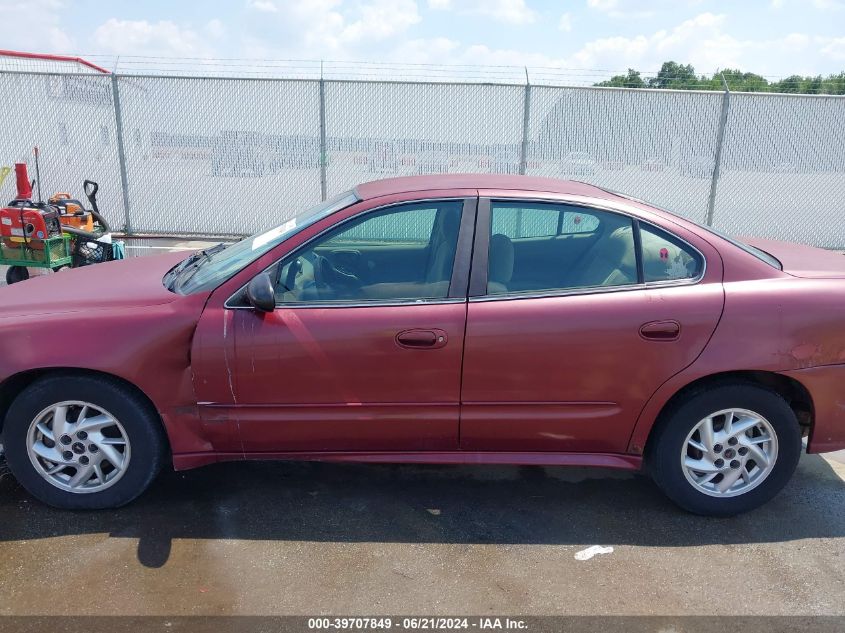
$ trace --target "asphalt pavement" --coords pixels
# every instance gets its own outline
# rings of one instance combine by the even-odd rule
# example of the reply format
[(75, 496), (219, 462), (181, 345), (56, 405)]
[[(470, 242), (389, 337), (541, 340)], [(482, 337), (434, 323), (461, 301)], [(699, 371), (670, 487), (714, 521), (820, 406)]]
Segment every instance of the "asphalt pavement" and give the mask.
[(182, 473), (167, 472), (138, 502), (117, 511), (79, 512), (55, 511), (31, 499), (8, 474), (0, 479), (0, 615), (214, 615), (415, 614), (766, 615), (845, 614), (845, 453), (826, 457), (804, 456), (794, 479), (777, 498), (759, 510), (731, 519), (701, 518), (677, 510), (645, 476), (603, 470), (529, 467), (382, 465), (266, 462), (220, 464)]

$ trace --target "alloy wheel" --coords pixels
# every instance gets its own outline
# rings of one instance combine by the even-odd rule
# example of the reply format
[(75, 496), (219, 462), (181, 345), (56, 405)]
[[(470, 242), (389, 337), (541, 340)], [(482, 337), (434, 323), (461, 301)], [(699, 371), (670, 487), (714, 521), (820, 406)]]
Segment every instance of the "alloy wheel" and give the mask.
[(772, 425), (760, 414), (744, 409), (733, 408), (718, 411), (699, 421), (688, 435), (683, 445), (680, 456), (682, 468), (688, 482), (699, 491), (712, 497), (733, 497), (744, 494), (760, 485), (771, 473), (777, 460), (778, 440)]
[(123, 427), (115, 417), (97, 405), (81, 401), (64, 401), (45, 408), (31, 422), (27, 436), (27, 450), (31, 461), (37, 472), (53, 486), (72, 493), (87, 494), (99, 492), (116, 484), (126, 472), (131, 455), (129, 438)]

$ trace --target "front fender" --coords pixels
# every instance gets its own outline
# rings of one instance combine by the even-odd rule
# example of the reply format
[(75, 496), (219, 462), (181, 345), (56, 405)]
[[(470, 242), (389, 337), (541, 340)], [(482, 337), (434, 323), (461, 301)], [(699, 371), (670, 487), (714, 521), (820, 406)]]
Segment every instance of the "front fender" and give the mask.
[(147, 396), (162, 416), (174, 450), (197, 450), (197, 446), (206, 447), (199, 426), (190, 431), (190, 424), (184, 429), (186, 411), (195, 410), (196, 400), (193, 389), (190, 360), (190, 344), (206, 298), (203, 294), (178, 298), (168, 303), (153, 305), (43, 314), (31, 317), (18, 316), (0, 319), (0, 377), (5, 385), (27, 372), (57, 369), (81, 369), (112, 375), (131, 383)]

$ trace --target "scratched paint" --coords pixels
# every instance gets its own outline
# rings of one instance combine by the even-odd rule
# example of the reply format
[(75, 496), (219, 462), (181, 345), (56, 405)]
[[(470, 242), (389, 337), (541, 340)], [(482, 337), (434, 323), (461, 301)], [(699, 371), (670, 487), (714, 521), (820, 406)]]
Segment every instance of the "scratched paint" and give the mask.
[(237, 403), (235, 392), (233, 386), (233, 378), (228, 356), (227, 325), (229, 313), (225, 311), (223, 313), (223, 321), (224, 361), (228, 376), (228, 383), (232, 397), (233, 403)]
[[(230, 314), (229, 311), (223, 311), (223, 348), (224, 362), (228, 377), (228, 384), (232, 398), (233, 404), (238, 404), (233, 385), (233, 378), (229, 360), (229, 346), (227, 338), (227, 325)], [(242, 455), (245, 453), (244, 448), (243, 436), (241, 430), (239, 417), (237, 411), (233, 409), (232, 416), (235, 424)]]

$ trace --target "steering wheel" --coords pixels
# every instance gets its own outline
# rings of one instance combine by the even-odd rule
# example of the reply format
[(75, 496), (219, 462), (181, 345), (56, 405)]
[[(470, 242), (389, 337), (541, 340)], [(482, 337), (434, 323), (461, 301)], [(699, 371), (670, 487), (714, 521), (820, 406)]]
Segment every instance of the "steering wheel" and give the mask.
[(337, 269), (332, 264), (326, 257), (319, 255), (315, 255), (314, 264), (314, 277), (315, 283), (320, 290), (327, 290), (334, 295), (334, 298), (347, 299), (360, 297), (362, 293), (362, 282), (357, 276)]

